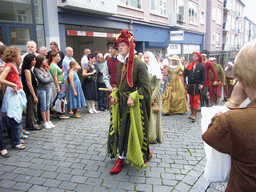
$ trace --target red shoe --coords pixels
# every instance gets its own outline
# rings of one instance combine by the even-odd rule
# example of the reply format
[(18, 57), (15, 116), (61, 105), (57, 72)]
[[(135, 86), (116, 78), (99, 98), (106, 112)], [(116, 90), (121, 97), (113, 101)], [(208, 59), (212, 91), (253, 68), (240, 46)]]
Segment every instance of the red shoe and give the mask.
[(149, 150), (150, 154), (151, 157), (149, 158), (150, 160), (153, 156), (151, 150)]
[(144, 160), (144, 164), (145, 163), (150, 160), (153, 156), (151, 150), (149, 150), (150, 154), (150, 158), (149, 156), (147, 160), (148, 161)]
[(119, 157), (116, 161), (115, 165), (113, 167), (110, 171), (110, 173), (115, 174), (119, 173), (119, 172), (122, 170), (123, 166), (124, 159), (119, 159)]

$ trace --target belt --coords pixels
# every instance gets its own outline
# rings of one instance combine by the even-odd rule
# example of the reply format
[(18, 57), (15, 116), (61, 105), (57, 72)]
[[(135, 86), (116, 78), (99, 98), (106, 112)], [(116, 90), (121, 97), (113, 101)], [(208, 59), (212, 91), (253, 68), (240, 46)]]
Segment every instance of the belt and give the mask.
[(124, 96), (129, 97), (129, 94), (132, 93), (128, 91), (126, 92), (119, 92), (120, 96), (126, 95)]

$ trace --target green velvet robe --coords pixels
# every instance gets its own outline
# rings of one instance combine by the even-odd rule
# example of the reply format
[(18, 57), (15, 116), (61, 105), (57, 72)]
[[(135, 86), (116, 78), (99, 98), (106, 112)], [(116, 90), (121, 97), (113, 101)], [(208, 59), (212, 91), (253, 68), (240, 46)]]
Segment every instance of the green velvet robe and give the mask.
[[(127, 100), (130, 93), (137, 91), (139, 95), (143, 95), (143, 99), (139, 100), (141, 114), (142, 116), (142, 122), (144, 139), (144, 147), (140, 148), (143, 154), (143, 159), (147, 161), (149, 157), (149, 150), (148, 133), (150, 113), (151, 93), (150, 88), (150, 84), (147, 67), (140, 59), (135, 56), (134, 64), (133, 69), (133, 87), (129, 87), (127, 83), (126, 78), (121, 82), (121, 71), (124, 64), (120, 62), (117, 67), (117, 89), (121, 83), (120, 89), (117, 90), (118, 104), (118, 114), (114, 114), (118, 117), (114, 117), (114, 119), (118, 118), (117, 123), (118, 121), (118, 133), (110, 134), (108, 136), (108, 155), (112, 158), (117, 157), (117, 153), (123, 156), (127, 155), (128, 140), (130, 131), (131, 120), (130, 117), (130, 108), (127, 104)], [(110, 132), (114, 133), (113, 132), (113, 125), (114, 124), (110, 123)], [(113, 121), (113, 115), (110, 120)]]

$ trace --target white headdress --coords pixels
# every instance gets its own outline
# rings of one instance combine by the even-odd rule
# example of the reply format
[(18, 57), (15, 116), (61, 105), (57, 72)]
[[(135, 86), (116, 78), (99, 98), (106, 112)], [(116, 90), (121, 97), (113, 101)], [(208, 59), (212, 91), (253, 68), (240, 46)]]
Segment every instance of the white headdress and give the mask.
[[(147, 65), (149, 74), (152, 74), (152, 76), (156, 76), (156, 78), (161, 79), (162, 79), (162, 75), (159, 63), (158, 63), (156, 58), (152, 52), (148, 51), (147, 51), (143, 54), (148, 54), (149, 56), (149, 63)], [(144, 63), (144, 57), (143, 55), (142, 60)]]

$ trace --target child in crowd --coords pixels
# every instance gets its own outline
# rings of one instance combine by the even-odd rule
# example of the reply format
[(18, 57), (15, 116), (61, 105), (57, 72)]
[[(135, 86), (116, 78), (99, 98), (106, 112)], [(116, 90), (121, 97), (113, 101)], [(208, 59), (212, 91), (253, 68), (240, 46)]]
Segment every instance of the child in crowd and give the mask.
[(76, 118), (80, 118), (82, 117), (78, 112), (77, 114), (77, 109), (86, 106), (86, 103), (84, 95), (82, 90), (81, 83), (78, 76), (77, 71), (81, 68), (77, 62), (75, 61), (71, 61), (69, 65), (70, 70), (68, 75), (69, 81), (69, 93), (68, 98), (69, 104), (69, 108), (73, 110), (73, 117)]

